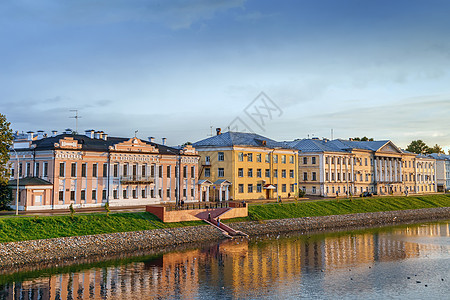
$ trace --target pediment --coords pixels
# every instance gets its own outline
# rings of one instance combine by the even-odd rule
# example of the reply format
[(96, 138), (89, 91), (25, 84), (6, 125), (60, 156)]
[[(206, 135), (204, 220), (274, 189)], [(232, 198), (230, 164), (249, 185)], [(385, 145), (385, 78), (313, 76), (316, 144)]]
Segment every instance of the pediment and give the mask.
[(153, 153), (159, 153), (158, 149), (150, 144), (148, 144), (139, 139), (139, 138), (134, 137), (130, 139), (121, 143), (116, 144), (112, 147), (113, 149), (112, 150), (124, 152), (132, 152)]
[(390, 141), (389, 141), (379, 149), (375, 152), (380, 153), (389, 153), (402, 154), (402, 151)]

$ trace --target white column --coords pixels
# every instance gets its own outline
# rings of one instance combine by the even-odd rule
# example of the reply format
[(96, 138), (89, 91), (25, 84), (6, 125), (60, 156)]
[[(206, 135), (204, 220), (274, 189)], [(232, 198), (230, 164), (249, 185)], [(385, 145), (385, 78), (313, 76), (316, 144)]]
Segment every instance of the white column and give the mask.
[[(220, 185), (219, 194), (219, 200), (221, 203), (222, 199), (222, 185)], [(245, 190), (245, 185), (244, 188)]]
[(354, 178), (354, 159), (356, 158), (352, 157), (351, 158), (351, 180), (352, 178), (351, 182), (352, 181), (356, 180)]
[(374, 156), (374, 169), (375, 181), (377, 181), (378, 183), (379, 177), (378, 179), (377, 164), (377, 160)]
[(206, 190), (206, 197), (205, 201), (208, 201), (209, 203), (210, 199), (209, 194), (210, 186), (208, 186)]
[(199, 197), (199, 201), (202, 202), (203, 198), (202, 200), (203, 191), (203, 187), (201, 184), (199, 187), (200, 193)]
[(225, 200), (229, 200), (229, 186), (226, 186), (225, 195)]
[(395, 174), (394, 179), (397, 183), (398, 180), (398, 170), (397, 166), (398, 162), (396, 158), (394, 161), (394, 170)]

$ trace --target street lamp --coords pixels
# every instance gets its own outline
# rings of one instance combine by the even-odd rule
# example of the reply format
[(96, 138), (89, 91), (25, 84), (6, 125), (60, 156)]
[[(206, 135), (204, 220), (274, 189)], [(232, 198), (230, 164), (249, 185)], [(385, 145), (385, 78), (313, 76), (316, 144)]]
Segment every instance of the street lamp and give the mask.
[(18, 215), (18, 211), (19, 195), (19, 158), (17, 153), (15, 149), (13, 147), (12, 149), (15, 153), (17, 161), (17, 168), (16, 173), (17, 173), (16, 190), (16, 215)]

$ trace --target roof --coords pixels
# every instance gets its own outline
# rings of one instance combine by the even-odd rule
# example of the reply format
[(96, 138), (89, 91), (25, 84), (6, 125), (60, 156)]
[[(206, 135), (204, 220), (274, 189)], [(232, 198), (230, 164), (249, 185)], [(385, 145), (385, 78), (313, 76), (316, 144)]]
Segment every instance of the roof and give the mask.
[[(52, 183), (46, 180), (36, 177), (27, 177), (19, 179), (19, 186), (34, 186), (49, 185), (53, 185)], [(17, 184), (17, 180), (15, 179), (13, 180), (9, 180), (8, 185), (12, 186), (16, 186)]]
[[(302, 139), (300, 140), (295, 140), (291, 142), (284, 142), (289, 146), (298, 150), (302, 152), (349, 152), (353, 149), (360, 149), (364, 150), (377, 151), (390, 142), (390, 140), (370, 141), (354, 141), (338, 139), (334, 140), (307, 139)], [(401, 151), (400, 149), (397, 150)]]
[(196, 148), (211, 147), (221, 147), (244, 146), (262, 147), (271, 148), (290, 148), (285, 144), (254, 133), (234, 132), (229, 131), (224, 133), (198, 141), (192, 145)]
[(427, 156), (429, 156), (435, 159), (440, 160), (450, 160), (450, 155), (448, 155), (440, 153), (432, 153)]
[[(112, 137), (108, 137), (106, 140), (98, 138), (91, 138), (85, 135), (64, 134), (60, 134), (53, 137), (44, 138), (37, 140), (33, 140), (32, 143), (35, 147), (34, 150), (51, 150), (55, 149), (54, 144), (59, 143), (60, 139), (64, 139), (66, 137), (72, 138), (77, 141), (82, 146), (81, 150), (86, 151), (92, 151), (105, 152), (109, 151), (109, 147), (129, 140), (131, 138)], [(153, 146), (158, 149), (160, 154), (176, 154), (180, 153), (180, 150), (175, 148), (151, 142), (143, 140), (140, 140), (145, 143)], [(22, 151), (32, 150), (28, 148), (26, 149), (19, 149)]]

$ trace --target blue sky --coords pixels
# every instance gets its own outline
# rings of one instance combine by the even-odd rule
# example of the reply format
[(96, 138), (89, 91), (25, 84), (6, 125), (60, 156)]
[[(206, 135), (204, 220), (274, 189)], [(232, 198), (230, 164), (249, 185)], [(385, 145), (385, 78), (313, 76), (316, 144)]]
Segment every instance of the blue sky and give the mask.
[[(366, 135), (378, 139), (390, 139), (403, 148), (412, 140), (421, 139), (430, 145), (439, 144), (450, 149), (450, 73), (450, 1), (362, 1), (264, 1), (258, 0), (204, 1), (92, 0), (2, 0), (0, 4), (0, 55), (1, 65), (0, 112), (6, 115), (15, 131), (62, 130), (75, 127), (72, 109), (79, 110), (79, 132), (88, 129), (102, 130), (114, 136), (133, 136), (136, 129), (140, 138), (151, 136), (168, 138), (168, 143), (174, 145), (207, 137), (212, 126), (225, 128), (239, 116), (251, 130), (280, 141), (311, 136), (326, 137), (343, 138)], [(244, 109), (263, 91), (282, 110), (259, 127), (246, 118)]]

